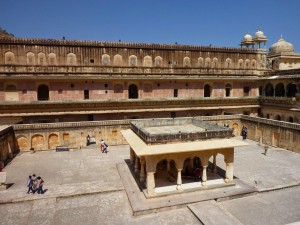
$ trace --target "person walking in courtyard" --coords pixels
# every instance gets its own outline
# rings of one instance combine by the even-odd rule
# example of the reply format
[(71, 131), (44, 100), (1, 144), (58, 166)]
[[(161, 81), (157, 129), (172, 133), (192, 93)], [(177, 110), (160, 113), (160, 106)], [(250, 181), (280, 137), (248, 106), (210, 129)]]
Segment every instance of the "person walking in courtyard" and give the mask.
[(38, 187), (37, 179), (36, 174), (34, 174), (32, 175), (33, 185), (33, 191), (36, 192)]
[(37, 178), (38, 189), (37, 192), (39, 194), (44, 194), (43, 187), (44, 182), (42, 178), (39, 176)]
[(34, 195), (33, 185), (33, 181), (32, 176), (29, 176), (29, 177), (27, 181), (27, 185), (28, 189), (27, 194), (30, 194), (30, 190), (32, 194), (33, 193)]
[(101, 146), (100, 146), (102, 153), (107, 153), (107, 150), (108, 146), (104, 140), (102, 138), (101, 142)]

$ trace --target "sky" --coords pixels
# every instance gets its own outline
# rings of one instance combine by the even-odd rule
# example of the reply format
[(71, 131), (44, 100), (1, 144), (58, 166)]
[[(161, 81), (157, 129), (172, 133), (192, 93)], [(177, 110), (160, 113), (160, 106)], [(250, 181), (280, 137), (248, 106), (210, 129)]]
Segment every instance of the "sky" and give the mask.
[(282, 36), (287, 41), (293, 44), (296, 52), (300, 52), (300, 0), (179, 0), (84, 0), (50, 0), (46, 1), (28, 0), (0, 0), (0, 27), (15, 35), (16, 37), (58, 39), (65, 38), (71, 40), (121, 41), (130, 42), (172, 44), (177, 43), (182, 44), (206, 46), (210, 45), (215, 46), (238, 47), (243, 36), (248, 32), (253, 36), (259, 27), (268, 38), (267, 49)]

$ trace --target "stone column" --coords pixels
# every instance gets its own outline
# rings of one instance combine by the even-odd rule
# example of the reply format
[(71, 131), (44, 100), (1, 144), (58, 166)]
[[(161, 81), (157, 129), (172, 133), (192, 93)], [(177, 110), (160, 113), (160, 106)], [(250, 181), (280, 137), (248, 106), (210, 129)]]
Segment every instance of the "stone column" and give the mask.
[(226, 183), (233, 182), (233, 176), (234, 160), (234, 150), (233, 148), (228, 151), (227, 152), (225, 156), (224, 154), (224, 160), (226, 164), (226, 168), (225, 181)]
[(140, 159), (141, 166), (140, 175), (140, 181), (143, 182), (145, 181), (145, 159), (146, 158), (142, 157)]
[(202, 165), (203, 169), (202, 174), (202, 185), (205, 186), (207, 181), (207, 172), (208, 162), (208, 158), (204, 157), (203, 158)]
[(177, 190), (182, 190), (182, 186), (180, 185), (182, 185), (182, 181), (181, 174), (182, 169), (177, 169), (178, 173), (177, 178)]
[(138, 173), (139, 171), (139, 159), (137, 155), (135, 158), (135, 173)]
[(156, 172), (147, 172), (147, 178), (146, 183), (148, 196), (154, 196), (155, 194), (155, 184), (154, 173)]
[(135, 154), (132, 148), (130, 148), (130, 164), (133, 165), (135, 164)]
[(234, 169), (233, 163), (226, 163), (226, 170), (225, 181), (226, 183), (233, 182), (233, 167)]
[(205, 166), (203, 166), (202, 177), (202, 185), (205, 186), (206, 186), (207, 178), (207, 165)]

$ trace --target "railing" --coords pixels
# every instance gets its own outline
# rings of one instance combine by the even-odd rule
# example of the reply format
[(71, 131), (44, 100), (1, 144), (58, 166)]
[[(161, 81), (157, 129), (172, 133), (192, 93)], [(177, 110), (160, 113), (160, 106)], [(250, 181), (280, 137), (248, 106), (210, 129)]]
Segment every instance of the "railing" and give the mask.
[(286, 121), (281, 121), (269, 119), (257, 117), (254, 117), (243, 115), (242, 114), (241, 119), (242, 119), (255, 122), (260, 123), (271, 125), (279, 127), (283, 127), (295, 130), (299, 130), (300, 132), (300, 124), (285, 122)]
[(51, 45), (74, 46), (84, 46), (107, 47), (112, 47), (133, 48), (137, 48), (160, 49), (168, 49), (189, 50), (212, 51), (233, 52), (256, 53), (262, 50), (252, 49), (227, 47), (207, 46), (182, 45), (178, 44), (166, 44), (144, 43), (118, 42), (98, 41), (76, 40), (51, 39), (44, 39), (22, 38), (14, 38), (2, 37), (0, 40), (0, 44), (4, 43), (11, 44), (21, 44), (44, 45)]
[(296, 104), (297, 101), (295, 97), (259, 97), (259, 101), (261, 105), (286, 105), (284, 106), (288, 105), (292, 105)]
[(130, 124), (130, 120), (109, 120), (107, 121), (93, 121), (73, 122), (65, 122), (53, 123), (33, 124), (19, 124), (13, 125), (13, 129), (16, 130), (23, 130), (42, 129), (49, 129), (64, 128), (68, 128), (87, 127), (108, 126), (121, 125), (128, 125)]

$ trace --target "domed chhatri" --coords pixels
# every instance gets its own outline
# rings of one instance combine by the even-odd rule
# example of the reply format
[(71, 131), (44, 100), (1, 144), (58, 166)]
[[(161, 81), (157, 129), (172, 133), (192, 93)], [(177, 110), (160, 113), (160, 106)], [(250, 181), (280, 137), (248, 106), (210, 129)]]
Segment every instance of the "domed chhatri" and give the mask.
[(264, 43), (264, 47), (267, 41), (267, 38), (264, 34), (262, 30), (259, 28), (255, 34), (255, 35), (253, 39), (254, 43), (256, 43), (258, 46), (258, 48), (262, 47), (259, 45), (262, 43)]
[(240, 47), (245, 46), (247, 47), (248, 48), (251, 44), (253, 49), (254, 44), (252, 36), (248, 33), (247, 33), (242, 40), (240, 44), (242, 46)]
[(292, 44), (286, 41), (282, 38), (282, 35), (281, 38), (274, 44), (270, 47), (269, 52), (270, 55), (286, 53), (294, 53), (294, 48)]

